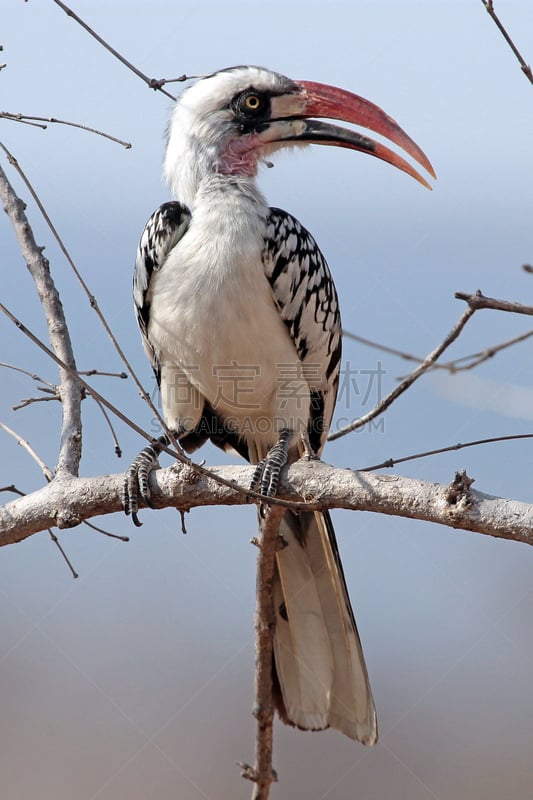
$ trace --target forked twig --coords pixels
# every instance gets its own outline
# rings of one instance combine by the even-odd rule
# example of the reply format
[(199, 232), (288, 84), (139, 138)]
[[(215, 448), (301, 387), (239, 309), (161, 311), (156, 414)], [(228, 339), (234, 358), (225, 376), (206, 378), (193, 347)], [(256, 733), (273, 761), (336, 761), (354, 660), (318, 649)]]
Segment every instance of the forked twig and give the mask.
[(467, 302), (469, 308), (473, 310), (490, 309), (533, 316), (533, 306), (525, 305), (517, 302), (497, 299), (484, 296), (479, 289), (476, 293), (455, 292), (455, 298)]
[(50, 482), (54, 476), (52, 471), (45, 463), (26, 440), (20, 436), (12, 429), (2, 422), (0, 422), (0, 427), (7, 433), (14, 438), (17, 442), (31, 457), (38, 465), (42, 472), (47, 482)]
[[(482, 363), (492, 358), (500, 352), (526, 340), (533, 336), (533, 329), (503, 342), (489, 346), (480, 351), (462, 356), (447, 362), (433, 364), (430, 370), (443, 370), (453, 374), (474, 369)], [(424, 360), (417, 356), (360, 336), (349, 331), (343, 330), (343, 336), (362, 344), (405, 360), (420, 364)], [(397, 379), (402, 380), (407, 376), (403, 375)]]
[(13, 113), (5, 111), (0, 111), (0, 117), (8, 120), (31, 125), (46, 130), (48, 125), (38, 123), (51, 123), (60, 124), (77, 128), (97, 135), (119, 144), (126, 149), (132, 149), (132, 144), (93, 127), (53, 117), (43, 117), (31, 115), (27, 115), (20, 113)]
[[(109, 52), (142, 80), (151, 88), (161, 92), (172, 100), (177, 99), (162, 87), (164, 84), (172, 81), (168, 80), (150, 78), (130, 62), (100, 36), (80, 17), (65, 4), (59, 0), (53, 0), (67, 15), (73, 19), (104, 47)], [(184, 81), (189, 79), (184, 75), (177, 78), (171, 79), (173, 81)]]
[(440, 356), (458, 337), (469, 320), (474, 314), (476, 309), (468, 306), (458, 321), (440, 345), (432, 351), (416, 369), (400, 384), (382, 400), (371, 411), (338, 430), (329, 434), (328, 441), (332, 441), (360, 428), (381, 414), (423, 374), (435, 363)]

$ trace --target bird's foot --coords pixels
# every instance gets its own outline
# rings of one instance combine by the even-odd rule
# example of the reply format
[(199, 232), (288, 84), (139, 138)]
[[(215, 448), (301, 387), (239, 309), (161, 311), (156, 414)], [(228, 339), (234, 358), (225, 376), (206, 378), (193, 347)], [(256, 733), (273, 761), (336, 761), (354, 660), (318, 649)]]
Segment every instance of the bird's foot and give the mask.
[(281, 471), (287, 462), (288, 456), (289, 443), (292, 437), (292, 432), (288, 430), (283, 430), (280, 434), (279, 438), (275, 445), (271, 448), (264, 459), (257, 464), (252, 480), (251, 487), (254, 491), (257, 491), (266, 496), (271, 497), (275, 495), (277, 491)]
[(150, 498), (149, 477), (150, 472), (159, 468), (158, 457), (163, 446), (168, 446), (169, 442), (167, 436), (162, 436), (157, 440), (143, 449), (135, 458), (126, 473), (122, 488), (122, 503), (126, 515), (131, 515), (133, 523), (138, 527), (142, 525), (138, 517), (138, 504), (140, 498), (148, 507), (152, 507)]

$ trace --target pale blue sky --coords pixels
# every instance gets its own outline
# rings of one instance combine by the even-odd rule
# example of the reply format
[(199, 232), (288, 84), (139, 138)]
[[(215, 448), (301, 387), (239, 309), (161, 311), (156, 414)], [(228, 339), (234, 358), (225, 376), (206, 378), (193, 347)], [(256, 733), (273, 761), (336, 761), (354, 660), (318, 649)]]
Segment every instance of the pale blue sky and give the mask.
[[(533, 91), (479, 0), (406, 2), (137, 3), (73, 1), (73, 8), (143, 71), (155, 77), (208, 72), (234, 63), (259, 63), (298, 78), (334, 83), (370, 98), (398, 120), (430, 157), (439, 176), (432, 194), (391, 167), (358, 154), (318, 147), (280, 157), (259, 181), (269, 200), (296, 215), (318, 239), (336, 279), (346, 329), (423, 356), (440, 341), (464, 309), (453, 292), (482, 289), (485, 294), (531, 303), (533, 280), (519, 268), (533, 259), (532, 189)], [(239, 777), (235, 761), (252, 759), (254, 551), (248, 542), (255, 525), (253, 508), (195, 510), (187, 517), (188, 537), (181, 536), (176, 512), (144, 513), (140, 531), (119, 517), (102, 520), (104, 528), (132, 535), (130, 544), (116, 543), (84, 529), (60, 534), (81, 577), (73, 582), (45, 533), (0, 553), (0, 591), (4, 600), (0, 641), (1, 767), (7, 800), (146, 800), (247, 798), (251, 787)], [(524, 546), (378, 515), (336, 513), (340, 547), (370, 671), (382, 731), (382, 743), (370, 752), (331, 732), (313, 735), (277, 727), (275, 764), (282, 782), (272, 796), (336, 800), (501, 800), (524, 800), (532, 783), (533, 554)], [(141, 347), (130, 300), (132, 260), (144, 221), (169, 194), (159, 179), (169, 101), (149, 90), (51, 2), (11, 2), (1, 8), (2, 110), (81, 121), (133, 142), (131, 151), (81, 131), (51, 125), (46, 132), (2, 120), (0, 138), (18, 157), (140, 375), (151, 385), (150, 371)], [(333, 464), (358, 467), (392, 457), (487, 436), (531, 432), (531, 343), (526, 343), (480, 368), (474, 379), (424, 378), (386, 414), (384, 425), (331, 444), (324, 457)], [(532, 500), (530, 444), (519, 441), (403, 465), (401, 473), (446, 483), (464, 467), (484, 492)], [(118, 370), (122, 367), (30, 200), (27, 207), (39, 243), (45, 244), (71, 326), (79, 367)], [(0, 419), (18, 430), (52, 466), (56, 457), (58, 409), (48, 402), (14, 413), (10, 407), (36, 392), (28, 378), (3, 370)], [(42, 313), (6, 219), (0, 219), (2, 302), (45, 336)], [(85, 403), (84, 475), (121, 471), (141, 444), (137, 436), (119, 426), (124, 458), (118, 462), (99, 411)], [(460, 356), (529, 329), (528, 320), (485, 311), (475, 318), (450, 355)], [(5, 320), (0, 319), (1, 361), (11, 362), (55, 381), (55, 369)], [(38, 469), (14, 442), (2, 437), (0, 481), (29, 491), (42, 483)], [(500, 0), (495, 5), (527, 59), (533, 60), (533, 4)], [(346, 341), (344, 356), (354, 370), (384, 369), (383, 392), (392, 388), (407, 364)], [(143, 426), (151, 419), (131, 383), (98, 379), (94, 384)], [(361, 413), (361, 394), (338, 408), (339, 417)], [(222, 455), (206, 448), (208, 463), (222, 463)], [(28, 195), (9, 169), (22, 197)]]

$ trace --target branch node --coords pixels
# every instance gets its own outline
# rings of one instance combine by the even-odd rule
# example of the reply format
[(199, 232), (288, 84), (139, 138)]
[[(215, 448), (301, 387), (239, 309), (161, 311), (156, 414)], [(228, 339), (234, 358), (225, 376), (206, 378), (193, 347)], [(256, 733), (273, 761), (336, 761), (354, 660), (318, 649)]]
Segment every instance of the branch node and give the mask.
[(470, 489), (475, 480), (467, 475), (466, 470), (456, 471), (454, 479), (451, 484), (447, 487), (446, 496), (446, 502), (452, 506), (466, 508), (470, 507), (473, 503), (473, 498)]
[(241, 777), (252, 782), (257, 783), (258, 779), (258, 775), (256, 770), (250, 765), (244, 762), (237, 762), (237, 764), (241, 769)]
[(176, 462), (173, 466), (173, 468), (179, 477), (179, 482), (189, 485), (194, 485), (198, 483), (201, 477), (200, 473), (191, 466), (187, 464)]
[(79, 525), (83, 521), (79, 515), (73, 512), (68, 509), (61, 509), (56, 512), (56, 526), (60, 529), (66, 529), (75, 527)]
[[(241, 775), (244, 779), (249, 780), (255, 783), (259, 782), (259, 778), (257, 770), (253, 767), (245, 762), (237, 762), (237, 764), (241, 769)], [(278, 776), (276, 771), (272, 768), (271, 775), (271, 782), (278, 782)]]

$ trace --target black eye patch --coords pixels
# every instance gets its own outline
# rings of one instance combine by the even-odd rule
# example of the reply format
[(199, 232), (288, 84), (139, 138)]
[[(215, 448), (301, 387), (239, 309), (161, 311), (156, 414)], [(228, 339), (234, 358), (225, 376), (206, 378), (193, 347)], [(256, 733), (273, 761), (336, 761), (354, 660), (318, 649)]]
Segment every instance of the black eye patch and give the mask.
[(264, 92), (250, 88), (240, 93), (233, 98), (230, 104), (231, 109), (239, 120), (243, 122), (254, 122), (264, 120), (270, 117), (270, 98), (268, 94)]

